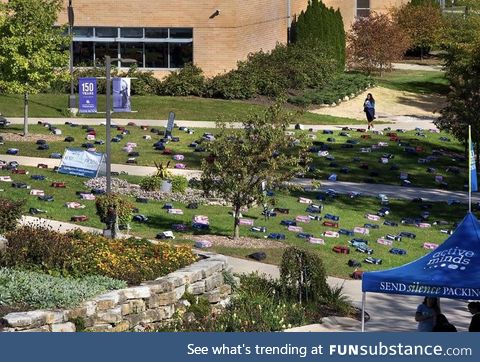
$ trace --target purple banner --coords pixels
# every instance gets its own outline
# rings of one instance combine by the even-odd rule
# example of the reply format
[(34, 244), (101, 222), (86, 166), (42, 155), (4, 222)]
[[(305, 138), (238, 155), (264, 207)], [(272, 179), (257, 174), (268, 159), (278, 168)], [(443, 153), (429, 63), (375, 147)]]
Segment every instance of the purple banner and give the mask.
[(97, 113), (97, 78), (79, 78), (79, 113)]
[(129, 78), (113, 78), (113, 112), (131, 112), (131, 103), (130, 99), (131, 79)]

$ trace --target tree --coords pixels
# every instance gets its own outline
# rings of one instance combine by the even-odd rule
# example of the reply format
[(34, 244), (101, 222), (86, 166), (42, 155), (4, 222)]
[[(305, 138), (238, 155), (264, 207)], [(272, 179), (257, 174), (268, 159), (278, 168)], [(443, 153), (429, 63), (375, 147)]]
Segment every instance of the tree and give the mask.
[(300, 43), (317, 46), (319, 45), (330, 50), (332, 56), (337, 62), (339, 70), (343, 71), (345, 66), (345, 49), (346, 45), (344, 25), (342, 16), (340, 11), (332, 8), (327, 8), (323, 2), (319, 0), (310, 0), (306, 10), (301, 12), (297, 20), (293, 25), (293, 38), (295, 42)]
[(441, 117), (434, 123), (442, 130), (450, 132), (467, 146), (468, 126), (472, 126), (472, 139), (476, 146), (476, 164), (480, 165), (479, 159), (480, 155), (480, 22), (477, 17), (450, 19), (454, 22), (445, 35), (442, 47), (445, 51), (445, 62), (446, 76), (450, 83), (450, 91), (447, 97), (447, 106), (441, 110)]
[(306, 146), (306, 140), (301, 137), (299, 145), (292, 136), (286, 136), (285, 132), (293, 120), (293, 116), (284, 112), (280, 104), (275, 104), (262, 113), (251, 115), (242, 123), (244, 127), (240, 130), (232, 130), (223, 122), (219, 122), (217, 138), (209, 144), (208, 149), (212, 156), (203, 161), (202, 166), (203, 173), (202, 178), (203, 189), (207, 192), (214, 192), (233, 204), (234, 210), (234, 238), (239, 237), (239, 228), (240, 212), (242, 207), (262, 202), (263, 198), (262, 183), (266, 183), (269, 187), (273, 187), (289, 179), (301, 170), (300, 161), (307, 159)]
[(61, 73), (58, 69), (64, 67), (68, 64), (68, 45), (69, 39), (64, 33), (63, 29), (55, 26), (56, 21), (63, 2), (59, 0), (10, 0), (6, 2), (0, 2), (0, 91), (7, 93), (19, 93), (24, 94), (24, 135), (28, 134), (28, 94), (45, 91), (53, 80)]
[(357, 18), (347, 36), (347, 43), (348, 63), (350, 67), (357, 68), (369, 74), (377, 71), (382, 75), (384, 71), (388, 71), (392, 69), (392, 63), (401, 59), (408, 48), (410, 43), (409, 38), (391, 18), (386, 14), (379, 14), (372, 11), (369, 16)]
[(410, 47), (416, 49), (420, 49), (420, 57), (423, 61), (423, 56), (426, 50), (438, 43), (444, 23), (442, 12), (438, 3), (431, 0), (426, 0), (409, 3), (393, 11), (393, 15), (395, 20), (403, 31), (408, 35), (411, 41)]

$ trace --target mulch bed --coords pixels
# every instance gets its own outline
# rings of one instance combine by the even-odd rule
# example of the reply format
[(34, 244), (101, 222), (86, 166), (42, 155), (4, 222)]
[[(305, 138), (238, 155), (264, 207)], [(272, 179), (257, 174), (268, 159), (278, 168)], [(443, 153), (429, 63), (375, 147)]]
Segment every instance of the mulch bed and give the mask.
[(61, 141), (65, 138), (64, 137), (56, 135), (42, 134), (30, 134), (26, 136), (16, 133), (0, 133), (1, 136), (3, 137), (4, 141), (17, 142), (35, 142), (40, 139), (46, 140), (48, 142), (57, 142)]
[(213, 235), (204, 235), (200, 236), (195, 236), (194, 239), (197, 240), (207, 240), (212, 242), (214, 246), (218, 246), (235, 248), (258, 249), (267, 249), (284, 248), (287, 246), (280, 242), (274, 240), (268, 239), (258, 239), (254, 238), (242, 237), (235, 239), (229, 237)]

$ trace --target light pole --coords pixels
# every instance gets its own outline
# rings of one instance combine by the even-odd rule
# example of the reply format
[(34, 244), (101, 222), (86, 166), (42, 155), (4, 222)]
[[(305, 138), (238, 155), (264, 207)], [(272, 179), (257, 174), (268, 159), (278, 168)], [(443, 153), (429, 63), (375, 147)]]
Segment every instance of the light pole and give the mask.
[(76, 100), (74, 88), (73, 67), (73, 38), (74, 16), (74, 12), (72, 2), (72, 0), (69, 0), (68, 11), (68, 20), (69, 26), (68, 31), (70, 38), (70, 46), (69, 50), (70, 54), (69, 60), (70, 82), (70, 91), (69, 100), (68, 105), (69, 103), (69, 109), (72, 110), (76, 108)]
[(111, 66), (112, 62), (116, 62), (120, 61), (121, 63), (130, 64), (138, 62), (134, 59), (128, 59), (116, 58), (112, 59), (109, 55), (105, 56), (106, 74), (106, 144), (105, 142), (106, 148), (106, 193), (109, 194), (111, 193)]

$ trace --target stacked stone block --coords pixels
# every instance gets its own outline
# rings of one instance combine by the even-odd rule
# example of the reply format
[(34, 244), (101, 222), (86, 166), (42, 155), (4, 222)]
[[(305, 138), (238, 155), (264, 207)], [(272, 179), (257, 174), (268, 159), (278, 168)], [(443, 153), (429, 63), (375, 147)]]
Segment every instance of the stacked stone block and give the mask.
[(79, 307), (67, 310), (39, 310), (24, 312), (11, 313), (3, 317), (0, 321), (0, 331), (5, 332), (76, 332), (76, 326), (82, 325), (87, 331), (100, 332), (119, 332), (157, 327), (173, 316), (176, 310), (176, 306), (186, 292), (207, 298), (211, 304), (216, 304), (227, 299), (231, 293), (231, 286), (224, 283), (223, 273), (229, 270), (225, 256), (211, 253), (202, 253), (203, 259), (193, 264), (153, 281), (146, 282), (139, 286), (114, 291), (104, 294), (84, 303)]

